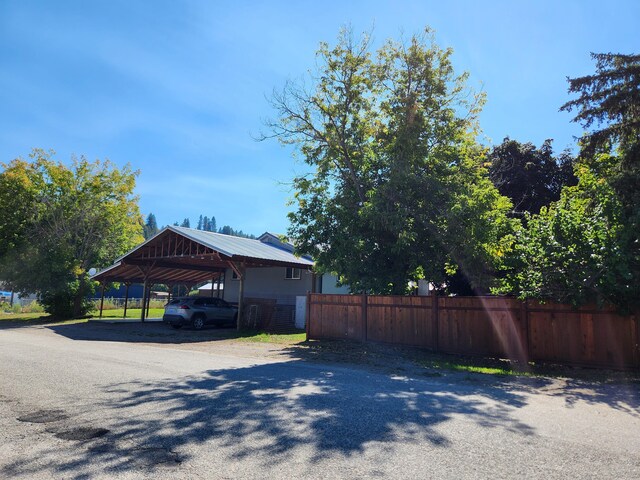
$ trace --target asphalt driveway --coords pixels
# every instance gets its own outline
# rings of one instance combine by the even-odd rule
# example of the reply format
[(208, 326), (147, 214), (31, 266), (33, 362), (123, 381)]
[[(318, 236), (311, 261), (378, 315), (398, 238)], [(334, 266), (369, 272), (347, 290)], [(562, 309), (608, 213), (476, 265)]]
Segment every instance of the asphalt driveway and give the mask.
[(165, 335), (122, 336), (117, 329), (85, 324), (72, 326), (36, 326), (0, 329), (0, 478), (517, 478), (640, 478), (640, 386), (636, 383), (603, 383), (543, 378), (521, 378), (455, 374), (438, 377), (417, 377), (353, 366), (309, 362), (273, 345), (248, 345), (210, 340), (167, 341)]

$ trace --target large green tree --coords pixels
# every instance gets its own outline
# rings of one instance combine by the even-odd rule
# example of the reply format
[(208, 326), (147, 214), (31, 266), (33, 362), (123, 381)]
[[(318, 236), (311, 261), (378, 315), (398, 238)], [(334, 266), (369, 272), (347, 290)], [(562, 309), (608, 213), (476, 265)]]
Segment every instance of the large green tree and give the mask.
[(557, 156), (553, 155), (552, 140), (546, 140), (538, 149), (531, 143), (522, 143), (506, 137), (501, 144), (493, 147), (488, 156), (490, 178), (501, 194), (507, 196), (512, 201), (513, 207), (512, 215), (522, 217), (527, 213), (537, 214), (543, 206), (547, 206), (552, 202), (559, 200), (562, 187), (566, 185), (575, 185), (576, 181), (573, 171), (574, 158), (566, 151)]
[(93, 292), (94, 284), (89, 280), (88, 271), (91, 267), (105, 267), (115, 258), (142, 241), (142, 220), (138, 209), (137, 198), (133, 194), (137, 172), (133, 172), (128, 166), (121, 170), (107, 161), (88, 162), (84, 157), (74, 159), (71, 168), (54, 160), (51, 153), (34, 149), (29, 160), (17, 159), (2, 166), (0, 177), (0, 197), (3, 203), (3, 213), (0, 219), (0, 277), (17, 290), (26, 293), (37, 293), (46, 310), (57, 317), (77, 317), (86, 314), (89, 307), (87, 296)]
[(291, 82), (272, 96), (272, 103), (280, 116), (267, 124), (283, 143), (295, 145), (312, 171), (293, 179), (295, 210), (289, 214), (291, 225), (289, 232), (299, 253), (314, 255), (319, 270), (335, 272), (354, 290), (387, 293), (406, 293), (409, 280), (424, 279), (440, 285), (449, 275), (460, 269), (476, 288), (486, 288), (491, 282), (495, 261), (509, 245), (510, 222), (505, 215), (511, 204), (492, 185), (483, 166), (486, 151), (474, 141), (478, 132), (476, 118), (484, 99), (466, 86), (467, 74), (455, 75), (451, 61), (452, 50), (438, 47), (430, 31), (401, 43), (390, 41), (373, 53), (368, 35), (357, 42), (349, 30), (343, 30), (335, 47), (322, 43), (317, 54), (318, 67), (309, 84)]

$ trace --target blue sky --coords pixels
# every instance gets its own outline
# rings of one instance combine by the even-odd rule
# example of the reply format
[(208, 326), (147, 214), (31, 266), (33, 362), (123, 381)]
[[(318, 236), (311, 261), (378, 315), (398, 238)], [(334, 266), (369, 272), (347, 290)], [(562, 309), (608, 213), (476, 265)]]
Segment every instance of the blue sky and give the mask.
[(315, 52), (320, 41), (334, 42), (341, 26), (350, 23), (356, 33), (374, 28), (374, 43), (421, 31), (427, 24), (435, 29), (439, 45), (453, 48), (456, 71), (470, 71), (470, 85), (486, 92), (488, 101), (480, 119), (487, 143), (499, 143), (505, 136), (538, 144), (553, 137), (557, 151), (572, 146), (581, 129), (557, 109), (568, 99), (566, 78), (593, 72), (589, 52), (639, 53), (640, 2), (634, 1), (304, 1), (236, 2), (192, 1), (57, 1), (0, 0), (0, 162), (27, 155), (33, 147), (56, 150), (58, 159), (68, 161), (72, 154), (111, 160), (120, 166), (129, 163), (140, 172), (137, 189), (142, 214), (155, 213), (160, 225), (190, 217), (193, 225), (200, 214), (216, 217), (219, 226), (227, 224), (250, 233), (287, 230), (286, 201), (291, 195), (287, 183), (303, 166), (275, 141), (258, 143), (251, 138), (262, 130), (262, 119), (273, 115), (265, 98), (288, 79), (298, 79), (315, 66)]

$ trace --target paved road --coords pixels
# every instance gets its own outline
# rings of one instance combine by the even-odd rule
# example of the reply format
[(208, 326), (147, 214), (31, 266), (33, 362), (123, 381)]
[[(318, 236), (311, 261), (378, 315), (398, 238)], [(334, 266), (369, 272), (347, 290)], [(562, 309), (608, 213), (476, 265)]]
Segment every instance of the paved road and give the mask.
[(84, 340), (78, 329), (102, 328), (85, 326), (66, 331), (62, 328), (31, 327), (0, 330), (0, 478), (9, 478), (375, 478), (640, 478), (640, 386), (636, 384), (605, 385), (544, 379), (498, 379), (481, 376), (450, 375), (443, 377), (404, 378), (378, 372), (295, 360), (285, 361), (253, 354), (252, 347), (217, 348), (214, 341), (208, 351), (192, 351), (181, 346)]

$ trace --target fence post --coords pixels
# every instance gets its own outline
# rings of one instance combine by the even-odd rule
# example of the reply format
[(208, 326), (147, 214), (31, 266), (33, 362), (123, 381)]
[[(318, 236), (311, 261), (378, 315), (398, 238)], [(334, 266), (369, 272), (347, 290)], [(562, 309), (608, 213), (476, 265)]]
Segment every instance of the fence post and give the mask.
[(306, 300), (306, 316), (305, 326), (306, 332), (306, 341), (309, 341), (310, 327), (311, 317), (310, 312), (311, 314), (311, 295), (310, 291), (307, 291)]
[(438, 295), (434, 292), (432, 298), (432, 315), (433, 319), (434, 351), (438, 352), (439, 350), (439, 300)]
[(531, 357), (530, 334), (529, 329), (530, 331), (529, 318), (528, 301), (529, 300), (525, 299), (521, 301), (521, 316), (523, 324), (524, 336), (525, 336), (523, 344), (525, 357), (525, 361), (528, 362), (532, 360)]
[(361, 307), (363, 323), (364, 333), (364, 341), (368, 341), (368, 309), (367, 294), (362, 294), (362, 300)]
[(640, 309), (635, 314), (636, 325), (635, 334), (636, 356), (635, 354), (636, 362), (636, 366), (640, 372)]

